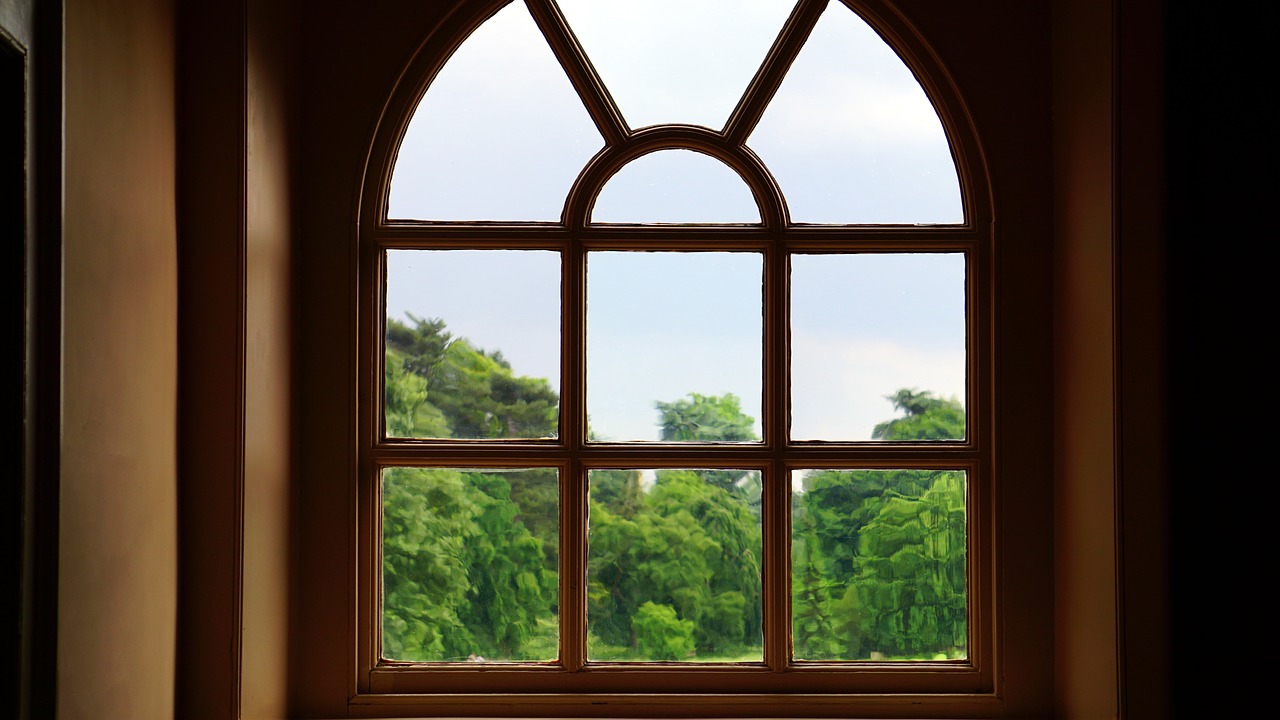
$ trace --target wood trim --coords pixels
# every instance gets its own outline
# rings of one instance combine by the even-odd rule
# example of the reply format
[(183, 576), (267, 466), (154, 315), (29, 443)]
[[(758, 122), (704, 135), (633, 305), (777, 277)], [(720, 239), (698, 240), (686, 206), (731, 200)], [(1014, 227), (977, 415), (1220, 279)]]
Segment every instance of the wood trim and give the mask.
[(11, 368), (12, 412), (21, 406), (21, 433), (14, 433), (14, 444), (21, 446), (20, 474), (14, 481), (12, 551), (15, 610), (9, 657), (17, 661), (8, 702), (16, 719), (53, 717), (57, 706), (59, 550), (61, 459), (61, 423), (64, 127), (63, 76), (63, 1), (9, 3), (0, 18), (0, 52), (21, 65), (23, 96), (21, 129), (16, 144), (21, 177), (18, 187), (4, 186), (18, 206), (19, 237), (7, 238), (20, 259), (12, 263), (12, 271), (23, 278), (11, 288), (17, 302), (10, 306), (17, 322), (10, 340), (21, 334), (21, 360)]
[[(456, 6), (422, 46), (385, 109), (370, 152), (360, 206), (360, 324), (357, 381), (359, 402), (358, 483), (361, 531), (356, 632), (376, 616), (379, 563), (368, 539), (378, 520), (369, 479), (381, 463), (430, 465), (568, 463), (562, 483), (562, 529), (577, 523), (564, 517), (586, 498), (580, 470), (592, 464), (685, 463), (720, 458), (736, 464), (764, 461), (770, 498), (784, 522), (770, 523), (765, 531), (777, 538), (786, 536), (787, 463), (965, 467), (973, 482), (973, 536), (971, 601), (974, 624), (970, 663), (872, 667), (787, 665), (786, 629), (775, 621), (767, 632), (772, 641), (763, 676), (749, 670), (682, 666), (675, 673), (654, 664), (629, 669), (583, 666), (575, 648), (561, 654), (580, 687), (613, 694), (656, 682), (714, 713), (710, 696), (692, 700), (712, 677), (723, 676), (727, 692), (755, 683), (780, 690), (828, 693), (837, 687), (894, 692), (918, 701), (920, 687), (943, 693), (976, 692), (978, 696), (950, 696), (953, 710), (996, 697), (998, 617), (993, 472), (990, 439), (994, 437), (993, 336), (990, 319), (995, 307), (991, 211), (985, 164), (966, 108), (938, 60), (903, 17), (883, 2), (856, 3), (865, 18), (900, 48), (938, 108), (953, 146), (966, 212), (965, 224), (942, 226), (789, 227), (780, 192), (758, 159), (711, 131), (685, 126), (665, 126), (628, 134), (624, 126), (578, 178), (561, 223), (423, 223), (385, 220), (385, 202), (395, 147), (425, 86), (444, 61), (429, 48), (455, 48), (459, 40), (440, 34), (447, 27), (469, 31), (496, 10), (495, 2)], [(560, 250), (564, 255), (565, 307), (581, 307), (583, 252), (595, 246), (677, 250), (722, 250), (727, 242), (733, 250), (766, 252), (771, 270), (766, 292), (773, 298), (785, 297), (786, 272), (780, 260), (790, 251), (956, 251), (968, 254), (971, 435), (965, 443), (922, 446), (882, 444), (788, 443), (778, 429), (786, 407), (785, 382), (774, 382), (766, 392), (771, 432), (762, 445), (712, 451), (651, 444), (643, 446), (581, 445), (585, 417), (580, 380), (582, 317), (565, 312), (561, 439), (547, 442), (442, 442), (381, 440), (375, 402), (380, 388), (379, 327), (382, 250), (389, 248), (527, 247)], [(766, 214), (762, 225), (713, 228), (588, 225), (591, 202), (608, 177), (630, 159), (668, 146), (699, 150), (718, 157), (743, 175)], [(503, 700), (488, 694), (465, 700), (458, 692), (501, 687), (542, 692), (560, 685), (547, 683), (565, 670), (546, 666), (476, 669), (440, 666), (377, 663), (376, 641), (366, 633), (359, 646), (350, 712), (418, 712), (503, 713)], [(597, 81), (567, 33), (556, 51), (581, 87), (594, 87)], [(777, 541), (766, 565), (770, 578), (785, 577), (789, 559)], [(772, 579), (772, 618), (783, 617), (788, 603), (781, 579)], [(786, 364), (785, 343), (774, 341), (766, 363), (778, 378)], [(781, 339), (786, 308), (779, 304), (766, 326), (767, 337)], [(734, 116), (747, 118), (769, 95), (761, 88)], [(606, 131), (612, 102), (602, 94), (593, 115)], [(822, 3), (806, 2), (796, 15), (814, 21)], [(571, 607), (579, 591), (564, 583), (561, 605)], [(431, 700), (399, 697), (402, 692), (430, 692)], [(556, 18), (544, 18), (540, 25), (558, 27)], [(732, 125), (741, 134), (745, 118)]]

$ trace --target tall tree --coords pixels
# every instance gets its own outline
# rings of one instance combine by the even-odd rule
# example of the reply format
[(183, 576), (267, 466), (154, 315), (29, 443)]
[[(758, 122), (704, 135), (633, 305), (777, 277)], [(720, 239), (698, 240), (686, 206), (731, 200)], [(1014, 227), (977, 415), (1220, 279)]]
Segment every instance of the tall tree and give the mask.
[(740, 399), (731, 393), (714, 397), (691, 392), (687, 397), (673, 401), (655, 403), (660, 415), (661, 439), (665, 441), (686, 442), (730, 442), (753, 441), (757, 439), (753, 430), (754, 418), (742, 412)]
[[(962, 472), (903, 470), (822, 471), (809, 474), (795, 500), (793, 555), (793, 619), (796, 656), (808, 659), (857, 659), (875, 656), (910, 657), (963, 654), (966, 641), (965, 586), (965, 484)], [(890, 397), (901, 416), (877, 425), (872, 436), (885, 440), (922, 440), (961, 439), (964, 435), (964, 410), (957, 400), (939, 398), (930, 393), (903, 388)]]
[[(383, 640), (386, 656), (406, 660), (462, 660), (474, 654), (493, 658), (546, 660), (554, 655), (558, 546), (558, 477), (554, 468), (477, 472), (443, 468), (391, 468), (383, 476)], [(486, 353), (449, 334), (442, 321), (411, 318), (413, 326), (388, 319), (385, 370), (385, 421), (390, 437), (537, 437), (555, 434), (558, 399), (546, 380), (517, 377), (499, 353)]]
[(906, 657), (955, 656), (967, 646), (965, 515), (964, 475), (957, 472), (920, 473), (929, 479), (928, 488), (920, 495), (887, 496), (879, 513), (859, 533), (859, 548), (851, 585), (856, 591), (860, 636), (866, 647), (888, 656)]
[[(385, 373), (415, 379), (425, 393), (424, 400), (411, 419), (414, 426), (406, 437), (511, 438), (554, 437), (557, 431), (559, 398), (547, 379), (517, 376), (500, 351), (489, 352), (473, 347), (468, 340), (453, 337), (440, 319), (420, 319), (410, 315), (413, 327), (395, 319), (387, 319)], [(388, 410), (401, 399), (391, 397), (392, 384), (387, 382), (386, 399)]]
[(383, 643), (385, 656), (400, 660), (457, 661), (474, 654), (491, 658), (547, 660), (551, 657), (526, 657), (525, 649), (540, 633), (555, 636), (553, 621), (558, 579), (539, 539), (524, 525), (521, 508), (511, 501), (509, 481), (497, 474), (438, 468), (390, 468), (383, 478)]
[(466, 615), (471, 581), (465, 548), (477, 531), (473, 518), (478, 510), (458, 471), (441, 469), (392, 468), (383, 475), (383, 537), (382, 548), (383, 592), (383, 654), (390, 658), (406, 660), (462, 660), (476, 648), (473, 630), (460, 615)]
[[(660, 414), (661, 440), (675, 442), (753, 442), (758, 440), (753, 428), (754, 418), (742, 412), (740, 399), (732, 393), (716, 396), (691, 393), (684, 398), (669, 402), (656, 401), (655, 405)], [(753, 494), (753, 505), (758, 516), (760, 487), (749, 485), (752, 475), (738, 471), (705, 470), (700, 473), (705, 480), (729, 491)]]
[(877, 424), (872, 433), (873, 439), (892, 440), (936, 440), (963, 439), (965, 435), (965, 413), (963, 407), (957, 399), (945, 399), (937, 397), (930, 391), (919, 391), (915, 389), (901, 389), (887, 398), (905, 415)]
[(707, 471), (659, 470), (651, 486), (645, 489), (634, 471), (592, 471), (588, 594), (591, 632), (605, 644), (633, 648), (643, 659), (645, 651), (637, 635), (636, 614), (647, 603), (671, 609), (680, 621), (692, 623), (695, 655), (703, 656), (721, 654), (745, 647), (758, 647), (761, 641), (761, 529), (759, 520), (750, 510), (743, 494), (706, 480)]

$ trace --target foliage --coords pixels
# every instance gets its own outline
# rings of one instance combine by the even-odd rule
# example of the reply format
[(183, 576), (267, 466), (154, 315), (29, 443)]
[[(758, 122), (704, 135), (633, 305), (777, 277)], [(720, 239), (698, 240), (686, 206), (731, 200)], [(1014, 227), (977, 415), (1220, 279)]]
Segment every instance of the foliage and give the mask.
[[(558, 546), (558, 479), (554, 469), (529, 469), (487, 473), (444, 468), (391, 468), (383, 477), (383, 655), (397, 660), (463, 660), (473, 654), (493, 659), (551, 659), (555, 656)], [(530, 437), (555, 435), (557, 398), (546, 380), (516, 377), (499, 353), (484, 353), (447, 333), (443, 321), (412, 318), (413, 326), (388, 319), (385, 370), (385, 422), (389, 437)]]
[[(808, 473), (794, 504), (792, 545), (794, 644), (795, 657), (814, 660), (901, 657), (963, 656), (967, 643), (965, 564), (965, 485), (963, 473), (927, 470), (830, 470)], [(964, 411), (956, 400), (939, 400), (930, 393), (901, 390), (890, 398), (903, 416), (876, 426), (875, 437), (888, 440), (948, 439), (963, 438)]]
[(963, 439), (965, 435), (965, 416), (963, 406), (955, 399), (939, 399), (929, 391), (919, 392), (913, 389), (901, 389), (889, 398), (897, 409), (906, 415), (874, 426), (872, 435), (873, 439), (892, 440), (930, 440)]
[(964, 477), (958, 472), (928, 473), (931, 483), (921, 496), (887, 496), (878, 515), (859, 532), (859, 548), (852, 585), (860, 613), (860, 633), (869, 647), (889, 656), (931, 656), (936, 653), (952, 654), (966, 645), (967, 622), (965, 588), (965, 532)]
[(475, 348), (465, 339), (454, 338), (439, 319), (423, 320), (410, 315), (413, 327), (394, 319), (387, 319), (385, 374), (388, 434), (403, 437), (518, 438), (554, 437), (557, 433), (558, 397), (547, 379), (516, 376), (500, 352), (489, 353)]
[(752, 441), (756, 440), (752, 427), (755, 419), (741, 412), (740, 398), (731, 393), (720, 396), (707, 396), (691, 392), (687, 398), (669, 402), (655, 402), (660, 415), (661, 439), (665, 441), (690, 442)]
[(397, 468), (386, 471), (383, 481), (383, 655), (389, 658), (411, 660), (463, 659), (476, 648), (472, 631), (458, 614), (466, 606), (470, 579), (465, 550), (476, 530), (471, 518), (477, 509), (458, 472), (450, 470)]
[[(615, 483), (630, 471), (593, 471), (588, 567), (589, 617), (593, 631), (604, 644), (639, 648), (631, 619), (646, 602), (672, 607), (681, 620), (693, 622), (696, 654), (719, 654), (746, 646), (759, 646), (761, 634), (761, 528), (742, 494), (706, 480), (706, 471), (659, 471), (651, 490), (642, 490), (637, 472), (620, 486)], [(613, 473), (602, 477), (606, 482), (598, 485), (596, 479), (601, 473)]]
[[(399, 660), (462, 661), (473, 655), (499, 660), (549, 660), (556, 655), (560, 484), (555, 468), (489, 469), (396, 467), (383, 474), (383, 655)], [(762, 635), (760, 472), (720, 467), (674, 470), (595, 469), (589, 473), (588, 655), (596, 660), (693, 660), (759, 658)], [(966, 648), (965, 477), (955, 470), (877, 470), (810, 471), (794, 495), (792, 517), (793, 648), (804, 660), (960, 656)], [(409, 323), (387, 320), (385, 374), (385, 427), (389, 437), (534, 438), (557, 435), (558, 398), (547, 380), (517, 376), (499, 352), (486, 352), (447, 332), (442, 320), (411, 317)], [(695, 394), (655, 405), (664, 440), (672, 442), (755, 442), (754, 419), (742, 412), (738, 397)], [(901, 416), (875, 426), (874, 438), (899, 441), (964, 438), (964, 413), (958, 401), (904, 388), (890, 397)]]
[(498, 475), (433, 468), (393, 468), (386, 471), (383, 482), (383, 655), (400, 660), (462, 660), (473, 654), (494, 658), (525, 659), (525, 646), (548, 630), (543, 620), (552, 617), (558, 582), (540, 542), (521, 521), (519, 506), (511, 502), (509, 481)]
[(469, 566), (468, 602), (460, 614), (464, 621), (477, 635), (478, 647), (489, 649), (487, 654), (499, 657), (518, 657), (540, 618), (548, 615), (557, 589), (557, 575), (547, 568), (543, 545), (519, 520), (521, 508), (510, 500), (510, 484), (502, 476), (468, 473), (478, 508), (472, 518), (476, 530), (467, 546), (466, 558)]
[[(687, 397), (670, 402), (655, 402), (661, 427), (660, 438), (665, 441), (680, 442), (753, 442), (759, 440), (753, 431), (754, 418), (743, 413), (739, 397), (731, 393), (719, 396), (708, 396), (691, 392)], [(743, 479), (743, 472), (706, 470), (700, 473), (707, 481), (732, 491)], [(742, 488), (749, 492), (754, 491), (755, 495), (750, 501), (757, 514), (759, 509), (759, 486)]]
[(667, 605), (659, 605), (652, 602), (646, 602), (637, 609), (632, 619), (638, 652), (641, 657), (650, 660), (683, 660), (694, 654), (694, 622), (679, 619), (675, 610)]

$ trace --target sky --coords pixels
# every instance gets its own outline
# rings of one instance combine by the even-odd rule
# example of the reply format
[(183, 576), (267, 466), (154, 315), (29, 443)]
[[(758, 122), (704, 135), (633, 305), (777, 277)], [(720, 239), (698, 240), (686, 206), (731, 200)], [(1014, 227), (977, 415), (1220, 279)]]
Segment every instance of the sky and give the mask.
[[(832, 2), (747, 143), (777, 179), (794, 221), (809, 223), (952, 223), (963, 219), (955, 170), (941, 125), (917, 81), (880, 38), (842, 4)], [(391, 185), (389, 216), (396, 219), (557, 221), (572, 181), (604, 143), (521, 1), (499, 11), (466, 40), (427, 90), (402, 143)], [(620, 440), (657, 440), (656, 401), (673, 401), (690, 393), (739, 395), (745, 412), (759, 421), (761, 402), (761, 257), (750, 253), (600, 253), (588, 256), (587, 369), (589, 421), (597, 436)], [(869, 256), (797, 255), (792, 262), (792, 436), (797, 439), (869, 440), (872, 426), (896, 415), (886, 396), (906, 386), (964, 400), (964, 260), (958, 253)], [(693, 123), (720, 129), (791, 8), (790, 0), (561, 0), (563, 12), (631, 127), (667, 122)], [(551, 251), (390, 251), (386, 300), (388, 316), (443, 318), (451, 332), (486, 350), (501, 350), (517, 374), (559, 380), (559, 257)], [(604, 222), (758, 222), (759, 213), (744, 182), (718, 160), (695, 152), (669, 149), (638, 158), (604, 184), (592, 218)], [(664, 22), (677, 11), (683, 23)]]

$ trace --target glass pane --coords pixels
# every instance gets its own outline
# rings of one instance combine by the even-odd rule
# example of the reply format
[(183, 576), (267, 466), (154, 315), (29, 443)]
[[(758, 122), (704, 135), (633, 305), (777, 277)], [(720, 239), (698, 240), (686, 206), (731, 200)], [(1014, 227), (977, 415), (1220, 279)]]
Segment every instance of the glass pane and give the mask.
[(766, 55), (791, 10), (795, 0), (559, 0), (567, 20), (631, 128), (680, 122), (721, 130)]
[(500, 220), (559, 221), (569, 188), (584, 165), (604, 143), (572, 86), (522, 2), (513, 2), (476, 30), (453, 55), (430, 86), (412, 118), (399, 151), (390, 188), (388, 217), (398, 219), (444, 220)]
[(761, 479), (758, 471), (725, 469), (635, 470), (594, 470), (589, 473), (590, 505), (588, 540), (588, 660), (596, 661), (762, 662)]
[(760, 215), (750, 190), (738, 174), (715, 158), (689, 150), (668, 150), (648, 154), (634, 160), (625, 166), (604, 185), (595, 203), (592, 214), (592, 222), (637, 223), (760, 223)]
[(437, 662), (487, 662), (550, 661), (558, 658), (558, 475), (556, 469), (523, 469), (389, 468), (382, 473), (382, 538), (383, 596), (382, 657), (394, 660)]
[(966, 659), (967, 655), (966, 554), (966, 473), (958, 470), (802, 470), (792, 474), (792, 613), (793, 657), (798, 660), (869, 660), (874, 661)]
[(481, 439), (557, 437), (560, 369), (560, 254), (549, 251), (468, 251), (396, 250), (387, 252), (385, 364), (384, 375), (386, 436), (393, 437)]
[(756, 442), (760, 436), (762, 384), (762, 257), (754, 253), (592, 252), (587, 257), (587, 407), (590, 438), (603, 441)]
[(965, 438), (966, 327), (965, 322), (965, 262), (963, 254), (795, 255), (791, 261), (791, 438), (798, 440), (858, 441), (869, 440), (944, 440)]
[(964, 217), (955, 165), (938, 115), (914, 76), (892, 49), (863, 21), (840, 2), (828, 6), (748, 142), (770, 169), (786, 196), (792, 221), (806, 223), (961, 223)]

